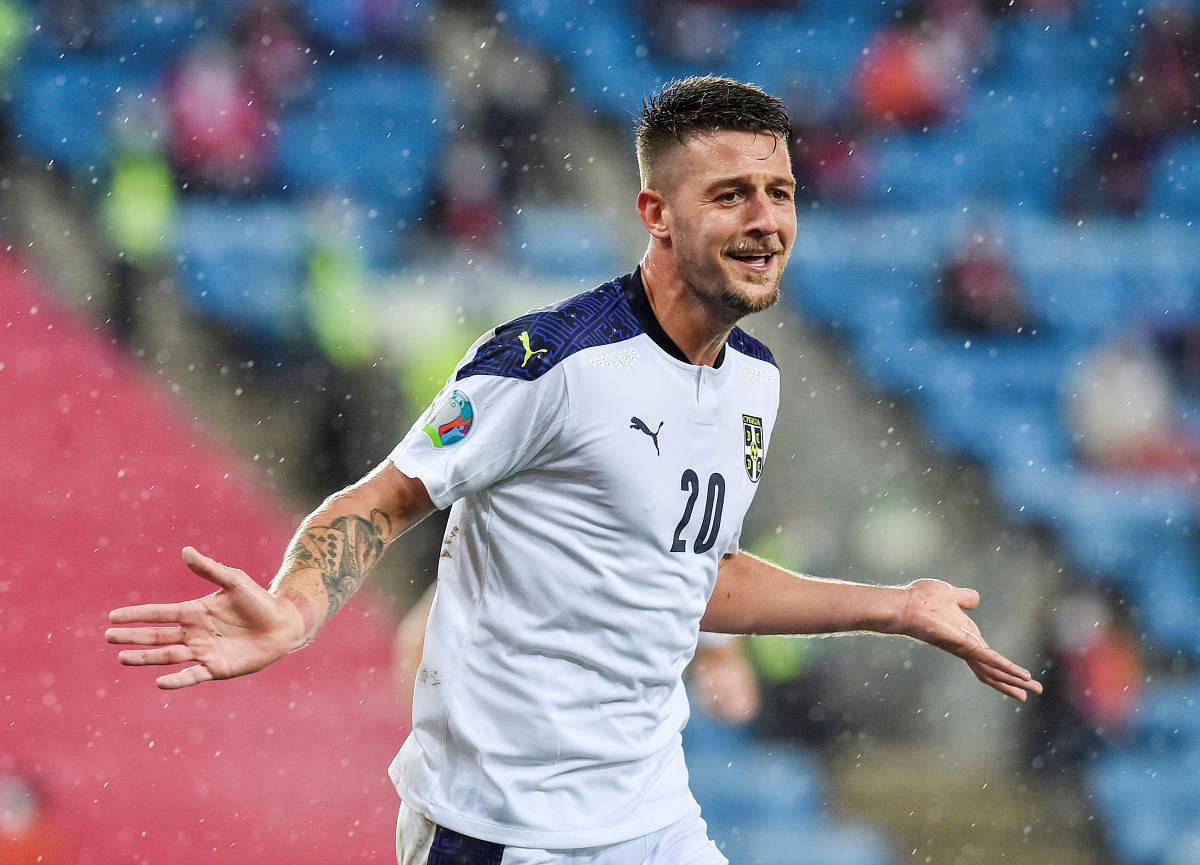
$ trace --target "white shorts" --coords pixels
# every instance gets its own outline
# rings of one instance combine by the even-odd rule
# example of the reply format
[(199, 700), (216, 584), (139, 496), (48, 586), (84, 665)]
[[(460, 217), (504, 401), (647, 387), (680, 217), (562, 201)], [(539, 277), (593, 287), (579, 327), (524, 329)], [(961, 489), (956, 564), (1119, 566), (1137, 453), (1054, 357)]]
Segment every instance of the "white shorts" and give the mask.
[[(397, 856), (399, 865), (730, 865), (707, 835), (707, 826), (698, 811), (657, 832), (620, 843), (580, 849), (550, 850), (501, 846), (467, 839), (439, 827), (402, 803), (397, 824)], [(451, 847), (458, 850), (475, 846), (476, 854), (460, 853), (448, 856), (433, 851), (434, 841), (440, 830), (439, 850)]]

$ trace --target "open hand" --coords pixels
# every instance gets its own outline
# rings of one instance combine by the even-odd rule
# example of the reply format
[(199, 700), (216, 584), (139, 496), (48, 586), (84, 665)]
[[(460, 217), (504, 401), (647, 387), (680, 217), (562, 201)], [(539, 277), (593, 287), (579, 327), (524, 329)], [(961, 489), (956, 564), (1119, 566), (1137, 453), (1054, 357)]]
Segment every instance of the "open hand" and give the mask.
[(975, 609), (981, 598), (976, 590), (954, 586), (939, 580), (921, 579), (905, 587), (909, 596), (902, 615), (900, 632), (942, 649), (963, 659), (979, 680), (1006, 695), (1023, 702), (1029, 693), (1042, 694), (1042, 685), (1028, 671), (989, 647), (976, 624), (964, 611)]
[(194, 664), (181, 670), (157, 678), (160, 689), (178, 689), (216, 679), (226, 679), (258, 671), (304, 643), (304, 626), (300, 612), (292, 603), (271, 594), (242, 571), (223, 565), (187, 546), (182, 551), (183, 560), (194, 573), (218, 586), (217, 591), (204, 597), (180, 603), (140, 605), (115, 609), (108, 615), (113, 625), (143, 624), (137, 627), (112, 627), (105, 632), (108, 643), (146, 647), (121, 651), (119, 658), (122, 664), (133, 666), (150, 665)]

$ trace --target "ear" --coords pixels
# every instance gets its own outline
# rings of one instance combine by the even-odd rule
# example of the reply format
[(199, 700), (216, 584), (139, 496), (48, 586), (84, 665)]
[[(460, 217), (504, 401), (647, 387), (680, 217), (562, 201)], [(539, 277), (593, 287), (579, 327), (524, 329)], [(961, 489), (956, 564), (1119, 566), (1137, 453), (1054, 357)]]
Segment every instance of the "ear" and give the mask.
[(665, 217), (666, 203), (660, 192), (650, 188), (645, 188), (639, 194), (637, 200), (637, 207), (640, 218), (652, 237), (661, 241), (669, 241), (670, 233)]

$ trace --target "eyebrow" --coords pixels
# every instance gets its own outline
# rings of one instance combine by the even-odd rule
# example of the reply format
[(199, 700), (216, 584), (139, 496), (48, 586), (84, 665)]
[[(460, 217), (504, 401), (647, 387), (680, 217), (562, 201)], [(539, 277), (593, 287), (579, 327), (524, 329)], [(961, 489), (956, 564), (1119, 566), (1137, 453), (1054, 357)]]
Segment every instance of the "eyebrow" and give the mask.
[[(732, 186), (742, 187), (755, 185), (748, 175), (736, 175), (716, 179), (704, 188), (705, 193), (711, 192), (723, 187)], [(794, 178), (782, 175), (776, 175), (768, 180), (767, 186), (772, 187), (783, 186), (794, 190), (797, 184)]]

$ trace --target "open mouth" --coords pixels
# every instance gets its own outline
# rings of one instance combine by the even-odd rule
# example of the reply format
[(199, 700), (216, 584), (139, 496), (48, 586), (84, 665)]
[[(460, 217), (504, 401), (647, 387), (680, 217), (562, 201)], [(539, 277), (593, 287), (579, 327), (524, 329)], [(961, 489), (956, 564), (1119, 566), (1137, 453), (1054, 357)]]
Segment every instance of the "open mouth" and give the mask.
[(730, 257), (749, 269), (757, 272), (761, 272), (765, 271), (769, 268), (776, 253), (771, 252), (759, 253), (730, 253)]

